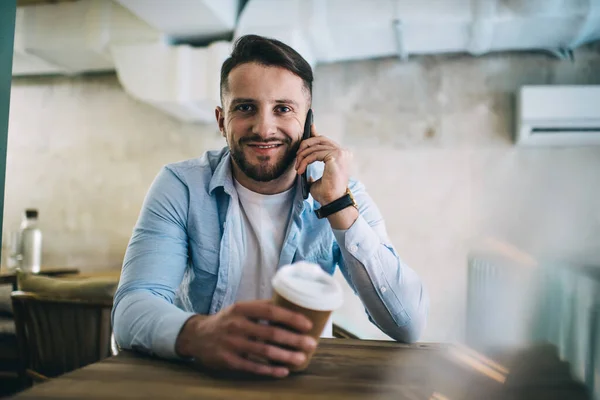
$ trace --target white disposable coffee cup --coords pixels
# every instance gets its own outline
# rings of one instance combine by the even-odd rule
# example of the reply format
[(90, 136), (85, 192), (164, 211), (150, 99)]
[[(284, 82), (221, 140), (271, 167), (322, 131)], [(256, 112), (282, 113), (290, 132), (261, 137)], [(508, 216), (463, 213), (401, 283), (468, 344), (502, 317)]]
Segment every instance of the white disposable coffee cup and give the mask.
[[(332, 312), (340, 307), (343, 303), (342, 289), (336, 280), (322, 269), (319, 265), (307, 262), (300, 262), (284, 266), (280, 268), (272, 280), (272, 284), (274, 291), (273, 302), (277, 305), (304, 315), (312, 321), (313, 327), (308, 334), (318, 341), (323, 330)], [(290, 366), (290, 370), (297, 371), (305, 369), (310, 362), (313, 353), (309, 353), (305, 363), (298, 367)]]

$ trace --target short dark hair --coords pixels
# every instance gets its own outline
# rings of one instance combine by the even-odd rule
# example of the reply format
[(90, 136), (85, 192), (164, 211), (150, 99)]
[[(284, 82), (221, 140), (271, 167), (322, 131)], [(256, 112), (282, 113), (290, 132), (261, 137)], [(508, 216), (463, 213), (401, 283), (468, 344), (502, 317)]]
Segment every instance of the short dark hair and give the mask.
[(223, 95), (228, 89), (228, 75), (234, 68), (242, 64), (253, 62), (266, 66), (274, 66), (283, 68), (291, 72), (299, 77), (303, 80), (305, 88), (312, 99), (312, 91), (313, 73), (310, 64), (296, 51), (291, 47), (282, 42), (275, 39), (254, 35), (245, 35), (236, 40), (230, 57), (222, 64), (220, 80), (220, 92), (221, 102), (223, 102)]

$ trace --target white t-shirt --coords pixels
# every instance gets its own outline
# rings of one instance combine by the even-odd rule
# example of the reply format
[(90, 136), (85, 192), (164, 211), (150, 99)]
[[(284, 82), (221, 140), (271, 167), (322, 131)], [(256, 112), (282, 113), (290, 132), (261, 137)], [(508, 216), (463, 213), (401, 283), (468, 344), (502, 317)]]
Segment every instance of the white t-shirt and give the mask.
[(271, 298), (273, 294), (271, 280), (275, 274), (279, 263), (280, 255), (287, 229), (292, 207), (292, 199), (294, 195), (294, 188), (275, 195), (264, 195), (251, 191), (234, 180), (235, 188), (239, 196), (242, 232), (242, 242), (244, 247), (242, 251), (244, 263), (241, 281), (238, 290), (236, 301), (245, 301)]
[[(273, 195), (265, 195), (254, 192), (246, 188), (234, 179), (234, 185), (238, 195), (240, 207), (243, 246), (242, 251), (243, 268), (241, 280), (236, 297), (236, 302), (266, 299), (272, 298), (273, 292), (271, 281), (277, 270), (283, 245), (289, 224), (295, 190), (295, 186), (284, 192)], [(332, 337), (331, 318), (327, 324), (322, 334), (323, 337)]]

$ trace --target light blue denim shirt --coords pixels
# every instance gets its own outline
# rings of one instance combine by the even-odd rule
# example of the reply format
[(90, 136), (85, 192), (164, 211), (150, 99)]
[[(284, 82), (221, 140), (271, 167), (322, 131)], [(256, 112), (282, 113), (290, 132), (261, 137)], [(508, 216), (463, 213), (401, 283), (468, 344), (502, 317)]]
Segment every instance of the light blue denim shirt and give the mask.
[[(130, 348), (168, 358), (176, 358), (175, 345), (176, 339), (185, 321), (194, 314), (213, 314), (234, 303), (242, 274), (242, 231), (238, 198), (234, 187), (229, 149), (207, 152), (202, 157), (165, 166), (156, 177), (146, 197), (126, 252), (119, 286), (115, 296), (112, 317), (116, 341), (122, 348)], [(381, 215), (361, 184), (351, 179), (350, 186), (359, 207), (360, 216), (348, 230), (333, 230), (326, 219), (319, 220), (313, 211), (321, 206), (309, 196), (307, 200), (302, 199), (301, 190), (296, 190), (290, 221), (280, 256), (279, 267), (301, 260), (315, 262), (332, 275), (337, 265), (353, 289), (361, 298), (371, 321), (397, 340), (411, 342), (417, 339), (425, 323), (428, 305), (428, 297), (417, 274), (401, 262), (387, 236)], [(322, 165), (316, 163), (311, 166), (311, 176), (322, 175)]]

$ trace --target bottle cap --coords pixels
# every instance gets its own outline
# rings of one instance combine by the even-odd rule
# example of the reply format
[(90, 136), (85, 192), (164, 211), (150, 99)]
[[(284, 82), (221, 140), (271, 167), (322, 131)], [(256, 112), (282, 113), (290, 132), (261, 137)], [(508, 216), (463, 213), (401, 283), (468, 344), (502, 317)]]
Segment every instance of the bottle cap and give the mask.
[(31, 219), (37, 219), (38, 217), (38, 210), (36, 209), (27, 209), (26, 208), (25, 213), (26, 218)]

